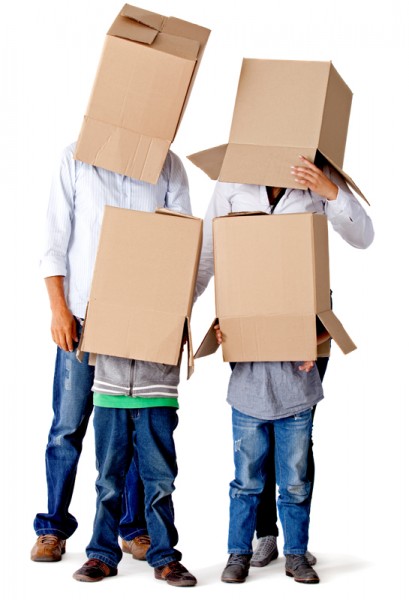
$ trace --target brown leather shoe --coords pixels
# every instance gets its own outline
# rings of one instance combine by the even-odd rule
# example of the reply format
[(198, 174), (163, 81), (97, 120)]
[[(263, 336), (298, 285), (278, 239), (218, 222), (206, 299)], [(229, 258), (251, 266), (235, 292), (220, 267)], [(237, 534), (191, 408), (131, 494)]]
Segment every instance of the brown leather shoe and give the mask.
[(111, 567), (98, 559), (90, 559), (79, 569), (73, 574), (73, 578), (79, 581), (86, 582), (97, 582), (107, 577), (116, 576), (118, 571), (115, 567)]
[(31, 551), (31, 560), (38, 562), (53, 562), (60, 561), (66, 549), (66, 540), (51, 534), (47, 534), (45, 535), (40, 535), (37, 540)]
[(122, 539), (122, 548), (123, 552), (131, 554), (134, 559), (139, 560), (146, 560), (146, 554), (150, 546), (150, 537), (147, 535), (140, 535), (128, 541)]
[(173, 561), (161, 567), (154, 568), (154, 575), (156, 579), (165, 580), (170, 585), (181, 587), (187, 587), (196, 585), (197, 581), (195, 577), (178, 561)]

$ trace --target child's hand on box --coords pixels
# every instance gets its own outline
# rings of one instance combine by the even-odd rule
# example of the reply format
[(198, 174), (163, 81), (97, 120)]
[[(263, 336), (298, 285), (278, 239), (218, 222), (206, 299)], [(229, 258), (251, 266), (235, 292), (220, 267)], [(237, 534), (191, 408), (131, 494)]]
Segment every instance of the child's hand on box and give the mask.
[(218, 324), (214, 326), (214, 327), (216, 339), (218, 343), (218, 344), (222, 344), (223, 340), (223, 336), (221, 331), (220, 328), (219, 324)]
[(314, 366), (315, 362), (316, 361), (304, 361), (303, 364), (298, 367), (298, 370), (303, 371), (307, 373), (309, 373)]

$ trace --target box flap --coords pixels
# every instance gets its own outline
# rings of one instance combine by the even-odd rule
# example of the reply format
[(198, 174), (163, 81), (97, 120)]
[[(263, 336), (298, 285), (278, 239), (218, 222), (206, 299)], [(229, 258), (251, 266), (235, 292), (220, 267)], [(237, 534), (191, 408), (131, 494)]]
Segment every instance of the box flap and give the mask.
[(196, 61), (198, 55), (200, 50), (200, 45), (198, 41), (166, 34), (161, 32), (156, 38), (152, 47), (154, 50), (162, 52), (188, 60)]
[(303, 155), (313, 162), (315, 157), (315, 149), (311, 147), (307, 148), (293, 147), (261, 146), (229, 143), (219, 176), (220, 181), (273, 186), (287, 188), (306, 189), (306, 187), (295, 182), (290, 169), (292, 165), (302, 166), (299, 156)]
[(184, 339), (186, 339), (187, 349), (188, 349), (187, 366), (187, 380), (191, 377), (194, 371), (194, 363), (193, 348), (191, 331), (190, 322), (188, 316), (185, 321), (184, 335)]
[(108, 35), (122, 38), (137, 42), (148, 44), (152, 44), (156, 38), (158, 34), (162, 29), (165, 17), (161, 15), (154, 13), (126, 4), (111, 26), (107, 33)]
[(328, 332), (343, 352), (345, 355), (352, 351), (356, 349), (356, 346), (345, 330), (341, 323), (331, 310), (330, 310), (319, 313), (317, 316), (320, 320)]
[(203, 221), (199, 217), (195, 217), (195, 216), (182, 213), (165, 208), (160, 208), (155, 210), (156, 215), (157, 214), (163, 214), (176, 217), (190, 219), (198, 221)]
[(205, 172), (212, 180), (217, 180), (219, 176), (227, 149), (228, 145), (224, 144), (219, 146), (204, 150), (187, 156), (188, 159), (199, 168)]
[(338, 171), (352, 189), (357, 192), (362, 199), (369, 205), (370, 205), (368, 200), (349, 175), (345, 173), (342, 168), (333, 161), (319, 149), (320, 154), (325, 158), (332, 167)]
[(299, 156), (302, 155), (314, 161), (316, 149), (312, 148), (263, 146), (229, 143), (189, 155), (187, 158), (208, 175), (211, 179), (226, 182), (262, 185), (269, 185), (301, 189), (306, 189), (306, 187), (296, 183), (289, 168), (294, 165), (302, 166)]
[(75, 159), (91, 164), (98, 167), (107, 168), (112, 171), (143, 181), (153, 184), (157, 182), (167, 155), (171, 141), (150, 137), (85, 116), (80, 134), (77, 143), (75, 153)]
[(158, 31), (162, 31), (166, 18), (159, 14), (137, 7), (127, 4), (125, 4), (120, 13), (123, 16), (143, 24), (154, 29)]
[(207, 332), (197, 350), (194, 355), (194, 358), (199, 358), (210, 355), (214, 353), (219, 349), (219, 345), (216, 339), (214, 328), (217, 323), (218, 323), (218, 319), (215, 319)]

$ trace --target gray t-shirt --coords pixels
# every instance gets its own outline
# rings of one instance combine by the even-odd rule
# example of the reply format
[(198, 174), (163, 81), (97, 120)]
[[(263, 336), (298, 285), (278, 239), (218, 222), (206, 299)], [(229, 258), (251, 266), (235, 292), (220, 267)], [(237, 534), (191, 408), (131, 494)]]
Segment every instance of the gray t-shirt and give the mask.
[(323, 390), (316, 363), (309, 373), (297, 370), (303, 362), (243, 362), (236, 364), (232, 372), (228, 388), (227, 401), (232, 407), (245, 414), (263, 420), (273, 420), (287, 417), (304, 411), (313, 406), (323, 399)]

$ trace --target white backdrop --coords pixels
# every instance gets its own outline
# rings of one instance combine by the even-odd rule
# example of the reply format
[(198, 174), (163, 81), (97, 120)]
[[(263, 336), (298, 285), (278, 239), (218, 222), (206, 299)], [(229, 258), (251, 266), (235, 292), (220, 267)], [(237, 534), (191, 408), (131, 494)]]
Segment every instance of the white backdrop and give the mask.
[[(335, 346), (325, 381), (325, 398), (317, 412), (314, 431), (317, 476), (312, 512), (310, 549), (317, 554), (322, 583), (311, 592), (283, 575), (283, 558), (263, 569), (253, 569), (245, 586), (224, 585), (218, 580), (227, 556), (228, 484), (233, 475), (229, 408), (224, 401), (229, 370), (219, 354), (196, 362), (195, 376), (180, 386), (180, 423), (176, 436), (180, 472), (174, 497), (183, 561), (200, 579), (195, 593), (228, 597), (273, 592), (291, 599), (313, 592), (317, 597), (369, 599), (376, 592), (405, 598), (408, 525), (407, 362), (407, 238), (408, 200), (405, 192), (408, 130), (408, 13), (405, 0), (331, 2), (327, 0), (280, 2), (230, 0), (198, 2), (183, 0), (141, 0), (142, 7), (210, 27), (212, 32), (183, 122), (172, 148), (183, 160), (189, 176), (194, 215), (203, 217), (214, 184), (185, 158), (190, 153), (227, 141), (242, 57), (331, 61), (355, 93), (344, 166), (369, 199), (377, 237), (366, 252), (351, 248), (333, 233), (330, 237), (331, 283), (335, 296), (335, 311), (359, 347), (357, 351), (345, 357)], [(32, 523), (35, 512), (46, 510), (44, 451), (51, 418), (51, 396), (54, 349), (49, 333), (50, 311), (38, 264), (51, 175), (63, 147), (77, 138), (106, 31), (122, 6), (121, 0), (19, 1), (0, 8), (2, 27), (0, 39), (1, 83), (1, 306), (3, 341), (1, 348), (2, 384), (1, 491), (0, 538), (3, 598), (28, 598), (41, 593), (55, 593), (61, 599), (91, 595), (100, 598), (130, 592), (184, 594), (154, 580), (150, 566), (123, 557), (119, 576), (90, 587), (75, 583), (70, 574), (85, 561), (84, 549), (91, 533), (95, 500), (92, 426), (87, 435), (71, 508), (81, 524), (68, 543), (68, 555), (58, 564), (34, 564), (28, 558), (35, 539)], [(211, 285), (195, 307), (192, 324), (195, 347), (213, 319), (213, 289)]]

